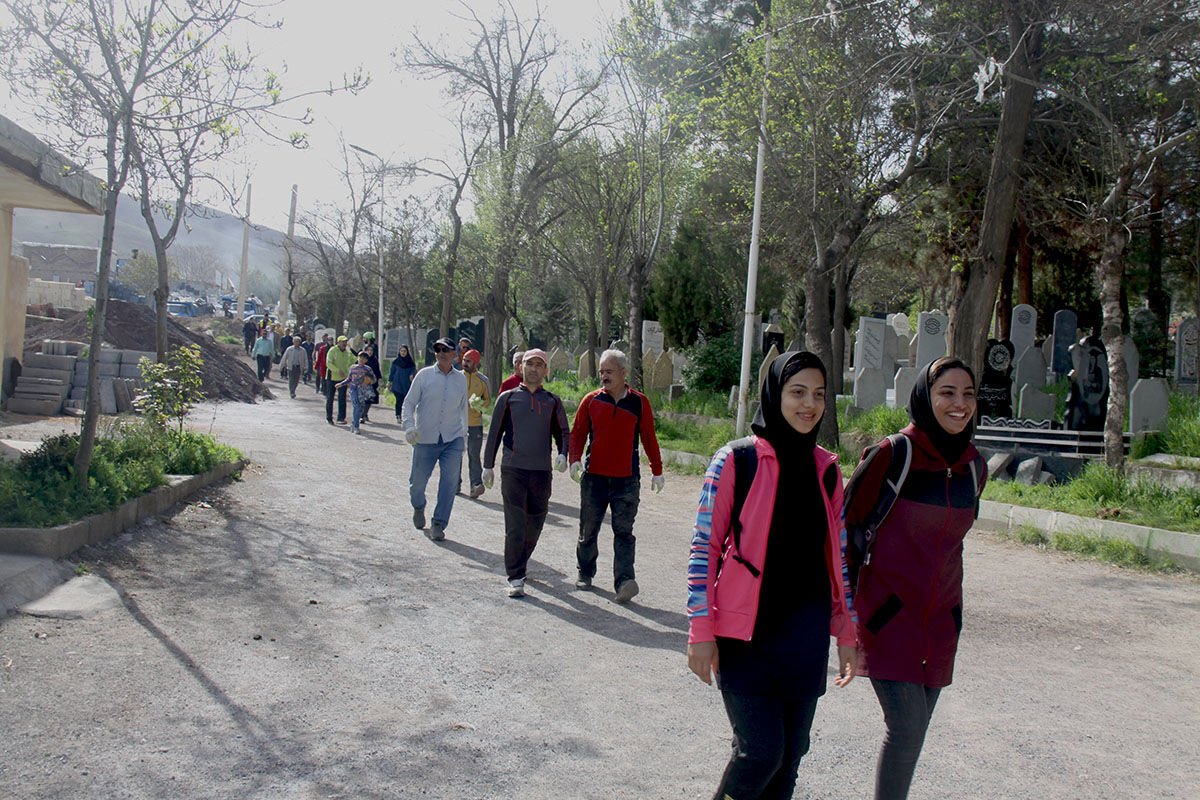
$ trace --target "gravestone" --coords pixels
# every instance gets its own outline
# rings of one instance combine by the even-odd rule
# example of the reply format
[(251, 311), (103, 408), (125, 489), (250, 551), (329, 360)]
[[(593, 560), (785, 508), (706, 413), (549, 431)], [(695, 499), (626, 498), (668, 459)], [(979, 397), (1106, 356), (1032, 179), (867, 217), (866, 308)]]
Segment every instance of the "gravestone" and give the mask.
[(680, 383), (673, 383), (669, 386), (668, 393), (668, 399), (672, 402), (676, 401), (682, 398), (685, 392), (685, 386)]
[(1175, 376), (1176, 382), (1180, 387), (1194, 390), (1200, 378), (1200, 364), (1198, 360), (1200, 356), (1200, 322), (1194, 317), (1189, 317), (1180, 322), (1176, 329), (1175, 342), (1176, 347)]
[(767, 352), (774, 346), (778, 352), (784, 352), (784, 347), (785, 343), (783, 331), (781, 327), (775, 324), (767, 324), (762, 326), (761, 345), (762, 351)]
[(854, 390), (854, 404), (858, 409), (866, 410), (884, 405), (886, 400), (888, 377), (882, 370), (868, 368), (856, 370)]
[(1009, 340), (989, 339), (985, 350), (984, 367), (977, 391), (978, 413), (982, 416), (1010, 418), (1012, 414), (1012, 369), (1014, 346)]
[(552, 376), (559, 372), (570, 370), (570, 360), (566, 353), (560, 348), (554, 347), (548, 355), (548, 373)]
[(893, 328), (894, 333), (906, 342), (910, 341), (913, 335), (907, 314), (901, 312), (888, 315), (887, 320), (888, 325)]
[(1019, 397), (1018, 418), (1037, 421), (1048, 420), (1054, 420), (1056, 405), (1056, 400), (1054, 396), (1039, 390), (1032, 385), (1026, 385), (1020, 390)]
[(884, 370), (890, 375), (892, 371), (890, 361), (885, 351), (885, 336), (891, 336), (892, 332), (887, 325), (885, 320), (875, 318), (863, 317), (859, 321), (859, 326), (855, 344), (854, 365), (856, 372), (866, 369)]
[(769, 372), (772, 363), (780, 354), (776, 348), (773, 347), (768, 350), (760, 367), (758, 375), (758, 388), (760, 393), (762, 387)]
[(609, 345), (609, 349), (616, 349), (628, 355), (630, 351), (630, 345), (628, 341), (620, 339), (613, 342)]
[(894, 378), (894, 408), (906, 408), (912, 391), (921, 371), (913, 367), (899, 367), (896, 372)]
[(1013, 376), (1014, 392), (1018, 397), (1023, 386), (1033, 386), (1040, 389), (1046, 382), (1047, 364), (1041, 350), (1036, 347), (1030, 347), (1017, 357)]
[(948, 317), (939, 313), (927, 312), (920, 312), (918, 319), (915, 361), (912, 365), (918, 369), (922, 369), (933, 361), (946, 355), (945, 333), (948, 327)]
[(655, 351), (650, 351), (643, 354), (641, 367), (643, 384), (646, 388), (650, 388), (649, 385), (650, 376), (660, 357)]
[(1053, 335), (1043, 340), (1039, 348), (1043, 355), (1043, 357), (1048, 369), (1053, 359)]
[(644, 372), (646, 385), (651, 389), (658, 391), (667, 391), (673, 383), (673, 366), (670, 358), (665, 352), (656, 359), (652, 368), (646, 368)]
[(1070, 352), (1073, 368), (1070, 373), (1071, 383), (1067, 399), (1065, 426), (1068, 430), (1087, 431), (1103, 431), (1109, 393), (1109, 381), (1107, 357), (1102, 341), (1097, 336), (1088, 336), (1072, 347)]
[(1078, 322), (1076, 312), (1069, 310), (1058, 310), (1054, 316), (1051, 356), (1048, 360), (1050, 366), (1056, 375), (1066, 375), (1072, 370), (1072, 365), (1069, 350), (1075, 343)]
[[(579, 363), (577, 372), (579, 380), (589, 380), (595, 377), (588, 351), (585, 350), (579, 357)], [(595, 366), (598, 370), (599, 362), (599, 353), (595, 353)]]
[(1140, 378), (1140, 353), (1132, 336), (1125, 336), (1123, 348), (1127, 374), (1127, 388), (1131, 392), (1133, 387)]
[(1159, 378), (1138, 379), (1131, 393), (1129, 402), (1130, 422), (1129, 428), (1132, 433), (1147, 430), (1162, 431), (1166, 429), (1169, 406), (1169, 390), (1165, 379)]
[(667, 350), (666, 353), (671, 359), (673, 370), (673, 382), (683, 384), (683, 369), (688, 363), (688, 359), (683, 353), (679, 352), (672, 348)]
[(659, 322), (647, 320), (642, 322), (642, 346), (643, 352), (650, 350), (661, 353), (664, 349), (664, 336), (662, 327)]
[(1027, 348), (1031, 347), (1035, 344), (1037, 315), (1036, 309), (1027, 304), (1020, 304), (1013, 307), (1010, 322), (1010, 340), (1012, 344), (1017, 358), (1021, 356)]

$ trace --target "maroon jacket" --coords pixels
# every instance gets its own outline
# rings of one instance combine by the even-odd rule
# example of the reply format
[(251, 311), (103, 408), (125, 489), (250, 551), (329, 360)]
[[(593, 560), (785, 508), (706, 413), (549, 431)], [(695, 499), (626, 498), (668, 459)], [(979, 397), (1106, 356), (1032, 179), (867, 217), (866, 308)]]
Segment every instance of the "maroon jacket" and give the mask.
[[(859, 625), (859, 673), (875, 678), (940, 687), (950, 685), (962, 619), (963, 540), (977, 516), (976, 486), (969, 466), (977, 451), (971, 445), (950, 468), (924, 433), (911, 424), (902, 431), (913, 443), (911, 468), (890, 514), (879, 527), (871, 553), (871, 563), (862, 567), (854, 603)], [(860, 488), (846, 506), (847, 529), (859, 524), (873, 508), (890, 459), (890, 444), (884, 439), (876, 458), (861, 467), (867, 470)]]

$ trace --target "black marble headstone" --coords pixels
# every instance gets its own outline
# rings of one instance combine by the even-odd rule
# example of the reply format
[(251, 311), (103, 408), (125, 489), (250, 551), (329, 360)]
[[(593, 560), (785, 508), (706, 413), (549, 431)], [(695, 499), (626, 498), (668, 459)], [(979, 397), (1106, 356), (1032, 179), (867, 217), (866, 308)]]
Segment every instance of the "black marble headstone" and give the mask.
[(1012, 389), (1012, 369), (1015, 352), (1014, 344), (1007, 340), (989, 339), (985, 353), (983, 373), (977, 391), (978, 415), (983, 416), (1009, 418), (1013, 416), (1011, 393)]
[(1069, 375), (1071, 382), (1066, 402), (1066, 428), (1070, 430), (1091, 431), (1103, 431), (1109, 394), (1109, 380), (1107, 354), (1101, 338), (1089, 335), (1072, 347), (1074, 367)]

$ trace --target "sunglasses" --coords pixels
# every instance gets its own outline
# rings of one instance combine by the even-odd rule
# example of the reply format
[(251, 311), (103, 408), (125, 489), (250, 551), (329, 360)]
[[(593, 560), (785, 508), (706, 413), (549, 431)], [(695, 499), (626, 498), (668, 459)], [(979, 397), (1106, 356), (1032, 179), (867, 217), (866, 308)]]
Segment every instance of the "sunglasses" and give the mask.
[(443, 346), (434, 347), (434, 353), (445, 353), (452, 352), (452, 348), (447, 348)]

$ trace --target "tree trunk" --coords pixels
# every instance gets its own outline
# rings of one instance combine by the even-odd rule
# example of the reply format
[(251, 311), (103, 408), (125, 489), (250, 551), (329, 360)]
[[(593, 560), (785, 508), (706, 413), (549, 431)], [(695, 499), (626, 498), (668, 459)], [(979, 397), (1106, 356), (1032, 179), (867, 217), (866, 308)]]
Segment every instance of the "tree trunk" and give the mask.
[(587, 351), (584, 355), (588, 363), (590, 375), (596, 376), (597, 367), (595, 355), (598, 342), (598, 333), (596, 323), (596, 297), (594, 292), (585, 290), (585, 295), (587, 299), (588, 317)]
[(844, 264), (837, 269), (837, 279), (833, 287), (833, 305), (831, 327), (831, 361), (827, 363), (828, 378), (827, 394), (837, 395), (843, 393), (846, 338), (845, 316), (846, 298), (854, 271)]
[(1033, 250), (1030, 238), (1030, 230), (1028, 224), (1021, 218), (1018, 222), (1017, 264), (1016, 269), (1017, 295), (1017, 303), (1022, 304), (1032, 305), (1033, 299)]
[(158, 285), (154, 292), (156, 315), (155, 335), (156, 359), (158, 363), (165, 364), (167, 360), (168, 341), (167, 336), (167, 327), (169, 288), (169, 271), (166, 245), (162, 240), (153, 236), (154, 242), (155, 255), (157, 265)]
[(1101, 337), (1106, 348), (1109, 368), (1109, 399), (1104, 431), (1105, 462), (1110, 468), (1124, 469), (1123, 431), (1128, 407), (1128, 375), (1124, 355), (1123, 314), (1121, 304), (1121, 285), (1124, 274), (1124, 252), (1128, 242), (1128, 232), (1122, 221), (1117, 219), (1110, 223), (1098, 269), (1103, 319)]
[(1010, 241), (1010, 246), (1006, 256), (1005, 267), (996, 304), (995, 315), (994, 338), (1001, 340), (1009, 339), (1010, 335), (1011, 316), (1013, 305), (1013, 294), (1015, 273), (1017, 266), (1017, 250), (1016, 233), (1015, 228)]
[(507, 374), (503, 368), (503, 334), (506, 321), (505, 303), (509, 288), (509, 278), (515, 252), (515, 244), (510, 240), (503, 242), (497, 253), (498, 261), (493, 274), (492, 284), (485, 298), (485, 307), (486, 347), (484, 355), (486, 370), (485, 374), (496, 376)]
[(996, 135), (981, 227), (977, 259), (955, 274), (949, 318), (949, 354), (961, 358), (981, 374), (984, 349), (1000, 281), (1003, 274), (1013, 220), (1018, 179), (1035, 92), (1033, 60), (1041, 38), (1044, 23), (1036, 22), (1027, 25), (1022, 18), (1018, 0), (1004, 0), (1012, 52), (1006, 67), (1001, 116)]
[(646, 258), (639, 253), (632, 260), (629, 267), (629, 287), (630, 293), (629, 308), (630, 344), (628, 381), (631, 387), (641, 390), (643, 386), (642, 332), (643, 310), (645, 301), (646, 267)]
[[(805, 276), (806, 310), (805, 314), (807, 334), (806, 341), (807, 349), (817, 355), (826, 366), (827, 372), (840, 370), (841, 364), (834, 364), (831, 330), (832, 326), (829, 304), (832, 285), (830, 270), (828, 266), (828, 250), (819, 250), (817, 262), (810, 267)], [(838, 424), (835, 392), (827, 390), (825, 412), (820, 425), (818, 440), (824, 446), (835, 447), (838, 441)]]
[(453, 286), (453, 279), (458, 265), (458, 251), (462, 234), (462, 219), (457, 209), (465, 186), (465, 179), (461, 182), (457, 183), (456, 190), (449, 209), (452, 220), (452, 237), (447, 250), (447, 254), (440, 320), (439, 324), (440, 335), (444, 337), (448, 336), (451, 320), (451, 306)]

